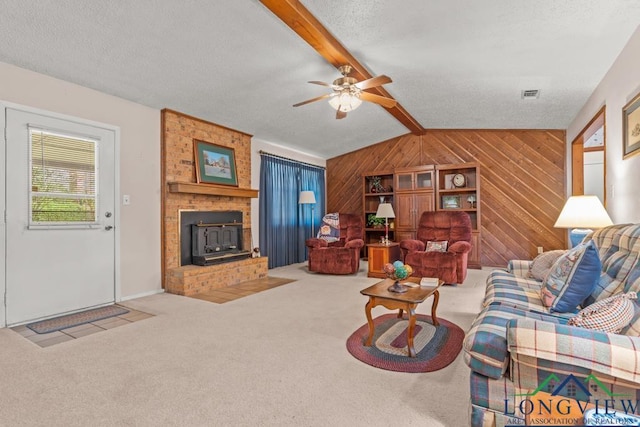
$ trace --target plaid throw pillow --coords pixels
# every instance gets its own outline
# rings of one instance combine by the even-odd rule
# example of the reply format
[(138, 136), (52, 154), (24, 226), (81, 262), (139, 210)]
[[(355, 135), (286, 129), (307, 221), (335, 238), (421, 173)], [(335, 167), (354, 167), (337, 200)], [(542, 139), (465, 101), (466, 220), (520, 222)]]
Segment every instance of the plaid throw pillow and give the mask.
[(624, 294), (620, 294), (604, 299), (593, 304), (580, 311), (576, 316), (569, 319), (567, 324), (605, 332), (617, 333), (627, 326), (631, 321), (634, 315), (634, 303), (631, 301), (637, 299), (637, 293), (633, 292), (629, 292)]

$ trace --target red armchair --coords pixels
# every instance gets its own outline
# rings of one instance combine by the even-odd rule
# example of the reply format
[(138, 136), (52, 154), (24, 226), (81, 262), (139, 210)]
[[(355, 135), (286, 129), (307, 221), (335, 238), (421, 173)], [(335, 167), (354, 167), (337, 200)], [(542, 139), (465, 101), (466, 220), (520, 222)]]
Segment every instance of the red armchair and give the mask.
[(309, 255), (308, 263), (309, 271), (321, 273), (334, 274), (353, 274), (357, 272), (359, 268), (360, 256), (360, 250), (364, 245), (363, 234), (363, 219), (361, 215), (349, 214), (339, 214), (340, 237), (338, 241), (328, 243), (325, 239), (311, 238), (306, 240), (306, 246), (308, 247)]
[[(400, 242), (400, 246), (405, 264), (410, 265), (414, 271), (414, 276), (421, 277), (437, 277), (449, 284), (462, 283), (466, 277), (468, 254), (471, 250), (471, 233), (472, 229), (469, 215), (462, 211), (437, 211), (435, 212), (424, 212), (421, 216), (417, 233), (417, 240), (404, 240)], [(446, 252), (425, 252), (426, 246), (429, 241), (448, 241), (448, 248)]]

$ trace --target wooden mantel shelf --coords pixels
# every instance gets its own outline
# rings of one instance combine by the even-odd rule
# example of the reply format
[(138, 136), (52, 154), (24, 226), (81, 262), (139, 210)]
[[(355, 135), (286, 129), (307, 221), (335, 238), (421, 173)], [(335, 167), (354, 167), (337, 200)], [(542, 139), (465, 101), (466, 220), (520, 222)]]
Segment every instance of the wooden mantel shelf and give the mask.
[(173, 193), (181, 193), (202, 194), (216, 196), (245, 197), (244, 198), (258, 198), (258, 190), (210, 184), (184, 183), (185, 182), (169, 182), (169, 191)]

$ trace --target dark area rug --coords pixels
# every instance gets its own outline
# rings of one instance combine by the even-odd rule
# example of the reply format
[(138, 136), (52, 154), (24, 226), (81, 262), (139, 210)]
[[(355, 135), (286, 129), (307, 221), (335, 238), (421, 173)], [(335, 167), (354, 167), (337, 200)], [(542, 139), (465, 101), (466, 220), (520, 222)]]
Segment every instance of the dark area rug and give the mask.
[(454, 361), (461, 350), (465, 332), (457, 325), (439, 317), (439, 326), (433, 326), (431, 316), (418, 314), (414, 331), (414, 345), (417, 355), (414, 359), (408, 356), (407, 339), (408, 319), (398, 319), (396, 314), (385, 314), (374, 319), (375, 329), (372, 347), (363, 346), (369, 334), (369, 329), (366, 323), (352, 334), (348, 339), (346, 344), (349, 353), (359, 360), (374, 367), (393, 371), (414, 373), (435, 371), (444, 368)]
[(27, 324), (26, 327), (39, 334), (45, 334), (80, 325), (128, 313), (130, 311), (118, 305), (112, 305), (84, 311), (72, 314)]

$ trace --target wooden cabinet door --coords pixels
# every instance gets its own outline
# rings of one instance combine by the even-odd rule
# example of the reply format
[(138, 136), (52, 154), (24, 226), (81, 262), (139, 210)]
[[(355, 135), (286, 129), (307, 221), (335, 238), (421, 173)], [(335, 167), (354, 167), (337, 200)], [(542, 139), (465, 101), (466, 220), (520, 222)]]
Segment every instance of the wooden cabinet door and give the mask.
[(414, 206), (413, 199), (414, 195), (409, 193), (410, 194), (396, 194), (396, 205), (397, 209), (395, 221), (395, 228), (400, 230), (403, 229), (409, 229), (414, 228)]
[(401, 258), (399, 245), (397, 243), (393, 243), (389, 245), (372, 244), (368, 246), (368, 277), (375, 277), (382, 278), (386, 277), (383, 268), (386, 263), (393, 263)]
[(414, 231), (396, 231), (395, 236), (395, 240), (396, 242), (400, 242), (404, 240), (414, 240), (416, 237), (416, 232)]
[(420, 217), (424, 211), (434, 211), (434, 200), (433, 193), (429, 193), (419, 193), (414, 195), (415, 224), (413, 228), (418, 228)]

